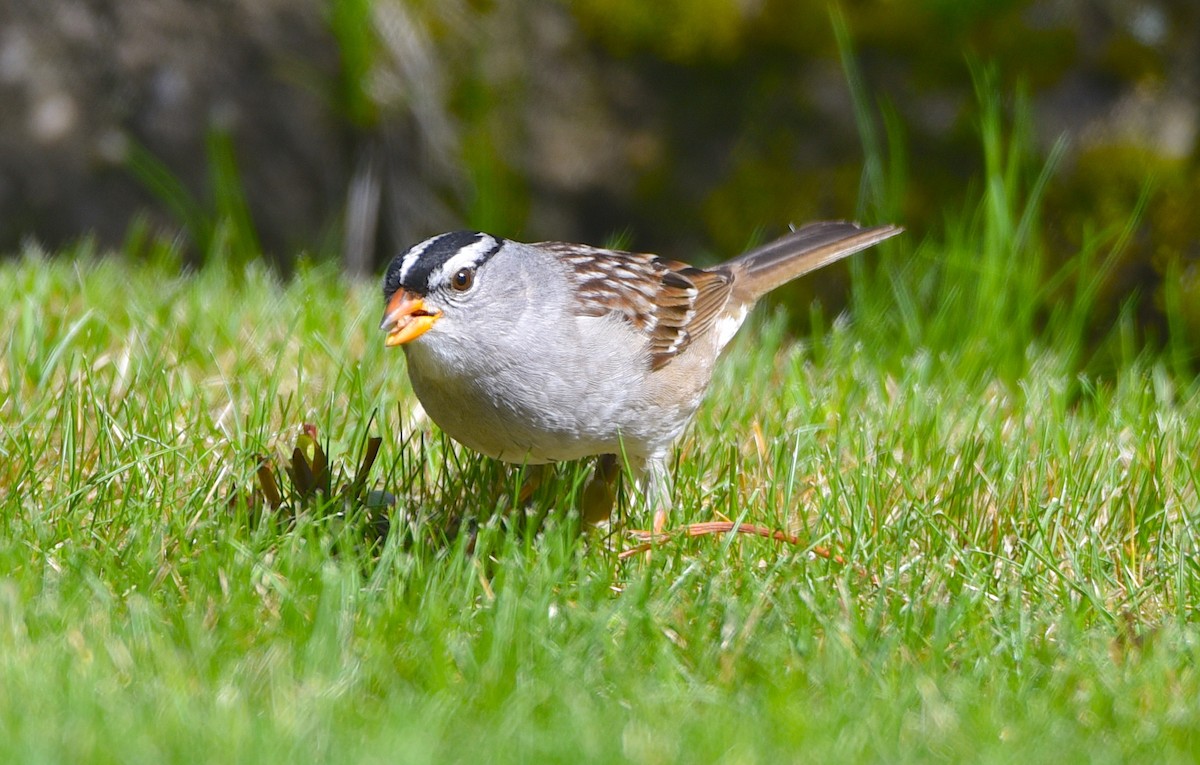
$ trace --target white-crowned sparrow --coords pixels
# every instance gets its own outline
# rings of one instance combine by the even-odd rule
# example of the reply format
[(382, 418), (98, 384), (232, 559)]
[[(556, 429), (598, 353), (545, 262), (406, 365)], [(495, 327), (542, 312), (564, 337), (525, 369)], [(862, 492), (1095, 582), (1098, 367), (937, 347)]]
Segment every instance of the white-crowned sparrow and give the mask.
[(412, 386), (428, 415), (451, 437), (476, 451), (508, 462), (534, 464), (599, 455), (623, 455), (638, 473), (647, 471), (661, 498), (666, 482), (665, 457), (704, 397), (718, 356), (761, 296), (784, 283), (900, 233), (897, 226), (863, 228), (848, 222), (816, 222), (720, 265), (704, 269), (654, 256), (559, 242), (527, 244), (472, 231), (449, 232), (423, 241), (391, 260), (384, 282), (386, 346), (403, 345)]

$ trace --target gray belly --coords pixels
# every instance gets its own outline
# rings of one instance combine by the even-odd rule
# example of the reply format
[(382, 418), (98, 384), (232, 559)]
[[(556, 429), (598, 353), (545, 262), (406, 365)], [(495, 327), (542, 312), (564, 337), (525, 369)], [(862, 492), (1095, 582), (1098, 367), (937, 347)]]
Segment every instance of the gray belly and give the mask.
[[(644, 339), (622, 322), (604, 318), (578, 319), (580, 326), (596, 321), (607, 325), (537, 349), (537, 359), (517, 352), (475, 354), (476, 359), (514, 359), (511, 365), (464, 362), (471, 354), (438, 355), (437, 350), (418, 341), (405, 346), (409, 375), (416, 394), (432, 420), (453, 439), (476, 451), (508, 462), (533, 464), (576, 459), (592, 455), (617, 453), (638, 460), (661, 455), (685, 427), (706, 386), (708, 368), (688, 381), (649, 374)], [(613, 334), (624, 334), (619, 343), (612, 340)]]
[[(476, 451), (507, 462), (532, 464), (577, 459), (590, 455), (619, 452), (621, 448), (619, 428), (585, 392), (563, 380), (551, 384), (524, 384), (515, 380), (478, 379), (464, 382), (431, 379), (422, 374), (417, 367), (410, 365), (410, 376), (414, 390), (427, 413), (437, 425), (455, 440)], [(503, 396), (491, 392), (503, 389)]]

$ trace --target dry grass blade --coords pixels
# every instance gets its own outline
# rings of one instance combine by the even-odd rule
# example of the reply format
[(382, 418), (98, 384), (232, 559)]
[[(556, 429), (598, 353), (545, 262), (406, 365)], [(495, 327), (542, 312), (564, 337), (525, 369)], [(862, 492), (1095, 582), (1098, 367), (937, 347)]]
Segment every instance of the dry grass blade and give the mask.
[(260, 462), (256, 472), (259, 486), (263, 494), (272, 510), (278, 510), (283, 501), (275, 473), (268, 459), (263, 458)]
[(311, 496), (316, 486), (314, 474), (307, 458), (300, 447), (296, 446), (293, 450), (290, 463), (286, 468), (287, 474), (291, 478), (296, 494), (303, 499)]
[[(301, 428), (290, 450), (281, 449), (275, 458), (260, 456), (255, 470), (257, 487), (245, 500), (249, 506), (257, 508), (264, 504), (274, 513), (281, 514), (289, 523), (294, 521), (298, 512), (312, 508), (325, 508), (335, 515), (344, 516), (350, 509), (364, 509), (372, 524), (386, 533), (387, 520), (385, 508), (394, 505), (394, 498), (385, 492), (368, 492), (367, 487), (382, 444), (381, 437), (369, 437), (351, 480), (345, 480), (345, 474), (334, 463), (319, 442), (317, 427), (306, 423)], [(240, 496), (235, 486), (232, 497)]]
[(382, 437), (370, 437), (367, 442), (366, 452), (361, 460), (351, 484), (351, 496), (360, 496), (372, 468), (377, 458), (382, 442)]

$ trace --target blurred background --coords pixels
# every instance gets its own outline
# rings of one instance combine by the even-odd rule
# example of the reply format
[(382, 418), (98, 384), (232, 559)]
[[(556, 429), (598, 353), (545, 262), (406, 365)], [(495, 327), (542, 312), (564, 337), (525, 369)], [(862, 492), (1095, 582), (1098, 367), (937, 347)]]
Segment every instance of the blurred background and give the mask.
[[(133, 255), (165, 239), (189, 262), (266, 257), (286, 271), (300, 258), (337, 259), (350, 274), (374, 274), (395, 251), (436, 232), (470, 226), (517, 238), (611, 242), (699, 261), (725, 257), (791, 224), (824, 217), (903, 222), (916, 243), (974, 223), (977, 208), (999, 198), (1037, 206), (1036, 228), (1014, 241), (1045, 250), (1048, 273), (1082, 250), (1096, 251), (1107, 266), (1103, 304), (1131, 299), (1143, 327), (1161, 322), (1164, 281), (1180, 299), (1200, 305), (1200, 169), (1197, 162), (1200, 81), (1200, 3), (1126, 0), (927, 0), (830, 4), (825, 0), (224, 0), (6, 0), (0, 9), (0, 252), (12, 255), (32, 242), (53, 252), (83, 240)], [(998, 198), (988, 190), (995, 182), (1021, 186)]]

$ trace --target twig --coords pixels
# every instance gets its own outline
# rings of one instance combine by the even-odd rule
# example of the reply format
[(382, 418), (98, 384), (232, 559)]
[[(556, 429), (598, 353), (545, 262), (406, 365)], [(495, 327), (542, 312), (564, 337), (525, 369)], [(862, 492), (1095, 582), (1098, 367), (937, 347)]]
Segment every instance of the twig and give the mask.
[[(651, 531), (641, 530), (632, 530), (628, 532), (632, 537), (645, 541), (618, 554), (618, 559), (625, 559), (649, 550), (657, 543), (679, 536), (695, 537), (728, 533), (736, 533), (753, 535), (797, 546), (804, 544), (799, 538), (786, 532), (752, 524), (739, 524), (728, 521), (713, 521), (693, 524), (674, 530), (664, 531), (657, 534)], [(842, 556), (833, 554), (829, 549), (821, 546), (812, 546), (811, 550), (815, 555), (842, 564), (846, 563)]]

